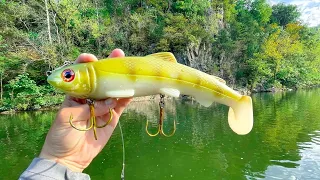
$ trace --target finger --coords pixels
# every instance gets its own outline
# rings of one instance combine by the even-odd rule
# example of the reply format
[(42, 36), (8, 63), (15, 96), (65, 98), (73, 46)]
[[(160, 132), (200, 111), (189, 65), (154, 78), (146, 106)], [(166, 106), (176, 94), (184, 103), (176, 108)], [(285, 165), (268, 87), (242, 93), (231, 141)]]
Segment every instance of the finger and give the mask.
[(114, 49), (111, 53), (108, 58), (120, 57), (124, 57), (125, 55), (125, 53), (120, 49)]
[[(84, 105), (80, 105), (71, 107), (67, 107), (60, 110), (60, 114), (64, 117), (72, 115), (74, 121), (81, 121), (86, 120), (90, 118), (90, 112), (89, 105), (87, 104), (82, 104)], [(105, 114), (109, 113), (109, 109), (112, 109), (116, 107), (117, 103), (116, 99), (110, 98), (104, 101), (96, 101), (94, 105), (94, 116), (101, 116)], [(67, 118), (62, 118), (64, 122), (70, 120)]]
[(115, 112), (120, 116), (124, 110), (129, 104), (132, 100), (134, 98), (122, 98), (124, 99), (119, 99), (117, 102), (117, 104), (115, 108), (114, 109)]
[(98, 61), (97, 57), (92, 54), (85, 53), (81, 53), (83, 54), (80, 54), (78, 58), (76, 59), (75, 63), (85, 63), (89, 62)]
[[(113, 115), (112, 119), (108, 124), (107, 126), (111, 126), (111, 127), (115, 128), (119, 120), (119, 116), (115, 114), (115, 112), (116, 111), (112, 110)], [(101, 122), (98, 122), (98, 125), (100, 125), (104, 124), (109, 121), (110, 117), (110, 113), (108, 114), (106, 114), (102, 116), (100, 116), (101, 120)]]
[[(119, 118), (123, 112), (124, 110), (132, 100), (134, 98), (126, 98), (122, 99), (119, 99), (117, 102), (117, 106), (114, 108), (113, 113), (114, 113), (112, 121), (107, 125), (107, 126), (111, 128), (108, 130), (106, 131), (110, 131), (110, 129), (115, 129), (114, 128), (116, 127), (119, 120)], [(105, 121), (109, 119), (111, 115), (107, 114), (102, 117)]]

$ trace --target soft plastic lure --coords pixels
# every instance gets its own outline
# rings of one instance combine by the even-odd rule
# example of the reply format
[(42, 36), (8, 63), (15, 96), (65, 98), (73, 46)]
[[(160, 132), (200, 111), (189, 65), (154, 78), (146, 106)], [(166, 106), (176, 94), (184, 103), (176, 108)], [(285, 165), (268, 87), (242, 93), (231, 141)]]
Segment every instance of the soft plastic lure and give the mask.
[(249, 133), (253, 126), (253, 114), (252, 101), (250, 97), (242, 95), (228, 87), (223, 80), (219, 78), (178, 63), (172, 53), (166, 52), (162, 52), (142, 57), (123, 57), (106, 59), (94, 62), (65, 66), (54, 71), (48, 78), (48, 82), (56, 88), (74, 97), (90, 99), (94, 100), (105, 99), (109, 97), (118, 98), (144, 96), (160, 94), (177, 97), (181, 94), (193, 96), (201, 105), (208, 107), (215, 101), (222, 104), (229, 106), (228, 122), (232, 130), (236, 133), (242, 135)]

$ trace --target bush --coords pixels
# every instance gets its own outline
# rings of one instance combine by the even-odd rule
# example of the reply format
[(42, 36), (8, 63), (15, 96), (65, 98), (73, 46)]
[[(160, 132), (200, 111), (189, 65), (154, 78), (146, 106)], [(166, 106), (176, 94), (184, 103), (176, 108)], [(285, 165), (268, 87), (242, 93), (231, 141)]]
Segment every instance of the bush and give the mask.
[(29, 78), (28, 74), (27, 73), (19, 75), (14, 79), (9, 81), (9, 83), (5, 87), (9, 93), (7, 93), (0, 105), (0, 111), (15, 110), (30, 110), (39, 109), (44, 107), (48, 107), (59, 104), (63, 101), (64, 95), (60, 93), (55, 91), (52, 86), (45, 85), (43, 86), (37, 86), (35, 82)]

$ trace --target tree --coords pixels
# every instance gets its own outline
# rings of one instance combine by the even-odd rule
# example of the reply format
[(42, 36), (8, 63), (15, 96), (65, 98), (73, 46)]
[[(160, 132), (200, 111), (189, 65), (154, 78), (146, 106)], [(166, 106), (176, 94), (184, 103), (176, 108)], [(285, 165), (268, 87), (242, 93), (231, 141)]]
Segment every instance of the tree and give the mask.
[(281, 26), (285, 26), (290, 23), (294, 23), (298, 21), (298, 19), (301, 15), (301, 14), (298, 10), (297, 6), (293, 5), (286, 5), (282, 3), (271, 6), (273, 7), (272, 8), (272, 14), (271, 21), (280, 25)]
[(320, 84), (320, 29), (303, 26), (297, 22), (300, 15), (296, 6), (279, 4), (272, 7), (264, 0), (222, 0), (218, 1), (202, 0), (170, 0), (166, 1), (148, 0), (127, 0), (123, 1), (115, 0), (47, 0), (41, 1), (37, 0), (19, 1), (8, 0), (0, 2), (0, 99), (8, 99), (9, 83), (20, 75), (28, 73), (28, 78), (32, 80), (40, 87), (47, 85), (45, 71), (54, 69), (67, 60), (72, 62), (81, 52), (94, 53), (99, 59), (104, 58), (115, 48), (121, 48), (129, 55), (145, 55), (161, 51), (168, 51), (173, 52), (179, 62), (210, 74), (214, 74), (226, 79), (231, 86), (254, 88), (258, 86), (270, 87), (274, 85), (292, 87), (300, 87)]
[(52, 43), (50, 26), (50, 19), (49, 15), (48, 4), (47, 0), (45, 0), (45, 4), (46, 14), (47, 23), (48, 31), (48, 36), (50, 44)]

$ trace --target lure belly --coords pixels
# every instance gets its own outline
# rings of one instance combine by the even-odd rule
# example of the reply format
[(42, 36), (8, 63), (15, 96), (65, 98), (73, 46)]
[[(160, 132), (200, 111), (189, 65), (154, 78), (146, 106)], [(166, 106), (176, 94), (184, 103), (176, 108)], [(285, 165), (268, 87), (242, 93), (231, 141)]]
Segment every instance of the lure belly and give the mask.
[(98, 100), (110, 97), (119, 98), (144, 96), (160, 94), (177, 97), (181, 94), (193, 96), (201, 105), (208, 107), (215, 101), (222, 104), (229, 106), (228, 122), (232, 130), (238, 134), (244, 135), (250, 132), (253, 126), (253, 114), (252, 101), (250, 97), (241, 95), (227, 86), (223, 80), (219, 78), (178, 63), (172, 53), (166, 52), (148, 55), (144, 57), (125, 57), (105, 59), (100, 61), (67, 66), (54, 71), (48, 78), (48, 82), (56, 88), (72, 96), (80, 98), (86, 98)]

